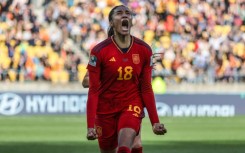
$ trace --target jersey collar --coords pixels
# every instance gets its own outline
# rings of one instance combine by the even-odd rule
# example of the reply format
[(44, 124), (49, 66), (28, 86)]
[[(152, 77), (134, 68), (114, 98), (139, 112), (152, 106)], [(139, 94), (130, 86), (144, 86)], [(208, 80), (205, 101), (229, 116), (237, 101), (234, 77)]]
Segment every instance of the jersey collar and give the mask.
[(127, 53), (129, 52), (133, 44), (134, 38), (133, 36), (129, 36), (131, 37), (131, 42), (130, 47), (129, 47), (127, 52), (125, 53), (121, 50), (121, 49), (117, 44), (114, 39), (113, 34), (111, 37), (112, 41), (117, 48), (122, 54), (126, 54)]

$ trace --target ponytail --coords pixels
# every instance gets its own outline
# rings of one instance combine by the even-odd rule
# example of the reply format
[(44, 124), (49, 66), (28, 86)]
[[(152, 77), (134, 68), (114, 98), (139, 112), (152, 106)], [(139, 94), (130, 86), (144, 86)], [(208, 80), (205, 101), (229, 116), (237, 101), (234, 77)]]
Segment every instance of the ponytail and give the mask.
[(107, 37), (112, 37), (110, 36), (114, 35), (114, 32), (113, 27), (110, 26), (108, 29), (107, 35), (109, 36)]

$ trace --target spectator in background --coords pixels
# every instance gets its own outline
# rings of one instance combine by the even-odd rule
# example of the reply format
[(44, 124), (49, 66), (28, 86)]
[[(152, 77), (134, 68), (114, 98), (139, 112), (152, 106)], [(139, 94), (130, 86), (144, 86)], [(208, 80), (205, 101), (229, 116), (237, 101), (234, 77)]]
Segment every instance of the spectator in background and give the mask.
[(152, 85), (152, 86), (154, 94), (165, 94), (166, 92), (166, 83), (165, 83), (163, 78), (160, 76), (156, 76), (153, 78)]
[[(96, 1), (74, 0), (64, 0), (44, 1), (43, 6), (35, 7), (35, 1), (30, 1), (4, 0), (0, 2), (1, 7), (0, 10), (0, 44), (2, 49), (0, 63), (4, 68), (4, 73), (2, 78), (8, 78), (8, 72), (11, 71), (12, 76), (19, 75), (19, 71), (17, 67), (10, 64), (26, 61), (28, 57), (32, 60), (40, 60), (41, 56), (46, 56), (47, 60), (45, 65), (49, 65), (50, 73), (50, 81), (55, 80), (61, 80), (60, 74), (68, 75), (68, 81), (79, 81), (80, 76), (84, 76), (86, 71), (82, 67), (87, 63), (89, 50), (96, 44), (105, 38), (108, 25), (106, 21), (109, 11), (113, 6), (123, 3), (134, 11), (134, 25), (132, 34), (142, 39), (150, 45), (155, 45), (154, 51), (164, 53), (163, 56), (170, 57), (170, 59), (160, 61), (159, 68), (168, 74), (161, 73), (167, 83), (176, 83), (189, 82), (200, 83), (227, 82), (226, 76), (231, 75), (230, 83), (243, 81), (237, 78), (242, 78), (242, 66), (245, 61), (245, 16), (244, 10), (245, 4), (243, 0), (209, 1), (182, 0), (178, 1), (174, 0), (151, 0), (147, 1), (143, 0), (138, 1), (134, 0), (124, 1), (115, 0), (111, 1), (104, 0)], [(75, 56), (73, 63), (79, 65), (71, 71), (70, 66), (66, 66), (68, 61), (64, 55), (71, 51), (74, 52)], [(191, 72), (191, 81), (183, 78), (182, 70), (184, 61), (188, 62), (188, 68)], [(223, 58), (228, 53), (233, 55), (237, 64), (233, 65), (230, 73), (226, 63), (234, 60)], [(41, 48), (35, 44), (35, 40), (41, 41), (41, 46), (46, 49), (45, 53), (37, 55), (36, 51), (30, 51), (34, 48)], [(200, 59), (207, 62), (212, 61), (211, 63), (207, 63), (205, 68), (196, 67)], [(26, 67), (22, 66), (22, 70), (23, 80), (27, 80), (28, 75)], [(57, 71), (54, 61), (59, 61), (63, 70)], [(23, 42), (28, 42), (25, 47), (25, 50), (20, 52), (19, 47)], [(15, 40), (15, 46), (11, 48), (7, 45), (11, 40)], [(63, 45), (68, 41), (72, 42), (64, 49)], [(183, 61), (175, 64), (180, 56)], [(176, 73), (178, 68), (180, 68), (180, 73)], [(6, 50), (11, 50), (9, 55)], [(14, 82), (16, 77), (11, 77)], [(41, 62), (34, 62), (35, 65)], [(18, 60), (13, 63), (13, 59)], [(25, 56), (21, 55), (24, 51)], [(37, 77), (29, 78), (31, 80)], [(171, 51), (171, 58), (169, 55)]]

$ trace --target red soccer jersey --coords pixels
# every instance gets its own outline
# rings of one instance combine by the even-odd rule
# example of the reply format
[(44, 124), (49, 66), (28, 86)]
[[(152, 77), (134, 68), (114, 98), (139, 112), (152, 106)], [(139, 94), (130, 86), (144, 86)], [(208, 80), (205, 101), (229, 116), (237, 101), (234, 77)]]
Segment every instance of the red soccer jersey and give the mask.
[(152, 60), (152, 51), (149, 45), (137, 38), (132, 36), (132, 41), (131, 45), (126, 53), (123, 53), (114, 41), (112, 36), (95, 46), (91, 51), (89, 63), (87, 67), (89, 74), (89, 88), (87, 106), (87, 120), (88, 128), (93, 128), (96, 114), (105, 114), (112, 113), (117, 110), (106, 109), (102, 110), (96, 108), (100, 107), (100, 104), (105, 101), (111, 101), (115, 102), (120, 101), (129, 101), (138, 98), (142, 99), (147, 110), (152, 124), (160, 122), (156, 110), (155, 100), (151, 84)]

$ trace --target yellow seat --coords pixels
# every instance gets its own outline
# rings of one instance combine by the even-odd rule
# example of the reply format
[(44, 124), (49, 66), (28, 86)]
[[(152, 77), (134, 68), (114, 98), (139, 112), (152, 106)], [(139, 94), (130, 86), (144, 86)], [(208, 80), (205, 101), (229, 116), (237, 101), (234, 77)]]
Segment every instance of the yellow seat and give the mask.
[(169, 36), (161, 36), (160, 38), (160, 42), (164, 48), (169, 48), (171, 44), (171, 40)]
[(78, 72), (77, 76), (78, 74), (77, 78), (78, 76), (78, 81), (81, 82), (82, 82), (85, 75), (87, 71), (86, 66), (85, 64), (80, 64), (76, 67), (78, 68)]
[(82, 83), (83, 80), (86, 74), (86, 71), (80, 71), (82, 72), (78, 72), (78, 81)]
[(12, 82), (15, 82), (16, 81), (16, 77), (17, 75), (15, 71), (11, 69), (8, 71), (9, 80)]
[(57, 71), (52, 71), (51, 70), (50, 75), (51, 82), (55, 84), (58, 83), (58, 79), (59, 81), (58, 77), (59, 79)]
[(86, 71), (86, 65), (84, 64), (78, 64), (77, 68), (79, 72)]
[(25, 75), (23, 71), (22, 71), (20, 72), (19, 73), (19, 82), (24, 82), (25, 80)]
[(60, 72), (59, 78), (59, 82), (62, 83), (68, 83), (69, 81), (69, 73), (66, 71), (64, 70)]

